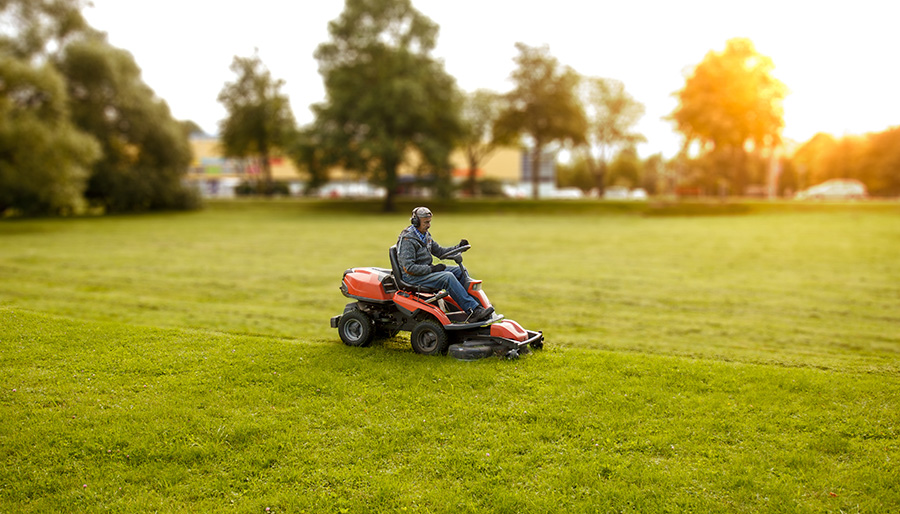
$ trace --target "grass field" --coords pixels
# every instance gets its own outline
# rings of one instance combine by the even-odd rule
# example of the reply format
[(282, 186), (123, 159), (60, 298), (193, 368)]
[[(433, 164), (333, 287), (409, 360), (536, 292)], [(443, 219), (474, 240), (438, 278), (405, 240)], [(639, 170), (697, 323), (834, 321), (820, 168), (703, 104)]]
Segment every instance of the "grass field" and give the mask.
[(85, 219), (0, 221), (0, 512), (74, 511), (325, 512), (900, 512), (900, 205), (686, 204), (651, 206), (595, 203), (468, 203), (436, 207), (432, 233), (447, 246), (465, 237), (474, 245), (465, 260), (501, 314), (546, 333), (546, 350), (516, 361), (459, 361), (415, 355), (403, 335), (369, 349), (345, 348), (327, 322), (349, 301), (338, 292), (341, 273), (352, 266), (388, 266), (386, 250), (406, 223), (406, 215), (367, 214), (373, 203), (221, 202), (195, 213)]

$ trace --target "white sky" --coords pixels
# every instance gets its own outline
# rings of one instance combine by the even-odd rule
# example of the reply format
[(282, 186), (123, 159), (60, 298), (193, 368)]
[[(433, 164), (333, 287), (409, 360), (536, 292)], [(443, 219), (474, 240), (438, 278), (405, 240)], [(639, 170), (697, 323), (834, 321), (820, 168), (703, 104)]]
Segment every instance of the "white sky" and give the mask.
[[(584, 75), (622, 80), (628, 92), (647, 109), (637, 128), (649, 141), (638, 148), (643, 156), (662, 151), (669, 158), (679, 149), (680, 138), (662, 118), (672, 112), (676, 104), (672, 93), (684, 87), (686, 70), (699, 63), (710, 50), (722, 51), (728, 38), (750, 37), (759, 52), (774, 59), (775, 74), (791, 91), (785, 102), (785, 137), (804, 143), (818, 131), (839, 135), (882, 131), (900, 124), (900, 28), (900, 3), (896, 0), (761, 0), (739, 2), (727, 0), (551, 0), (412, 0), (415, 7), (441, 26), (435, 53), (464, 91), (486, 88), (501, 92), (509, 91), (516, 41), (533, 46), (548, 44), (552, 55)], [(275, 78), (284, 79), (297, 121), (303, 125), (313, 120), (308, 105), (324, 100), (324, 90), (313, 53), (318, 45), (328, 39), (327, 24), (343, 11), (344, 0), (256, 0), (240, 3), (228, 0), (96, 0), (84, 12), (91, 25), (108, 33), (111, 44), (132, 52), (147, 84), (168, 103), (177, 119), (192, 120), (212, 134), (226, 113), (216, 99), (225, 82), (235, 79), (229, 67), (235, 55), (250, 56), (256, 48)]]

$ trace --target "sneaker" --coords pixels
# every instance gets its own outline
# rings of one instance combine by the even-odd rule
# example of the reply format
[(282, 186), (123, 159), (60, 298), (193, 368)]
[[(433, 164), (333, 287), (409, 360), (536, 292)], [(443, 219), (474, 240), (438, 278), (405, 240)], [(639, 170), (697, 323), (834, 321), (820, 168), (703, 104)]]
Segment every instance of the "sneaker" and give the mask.
[(467, 321), (472, 322), (484, 321), (490, 318), (494, 312), (494, 308), (490, 307), (486, 309), (480, 306), (470, 311)]

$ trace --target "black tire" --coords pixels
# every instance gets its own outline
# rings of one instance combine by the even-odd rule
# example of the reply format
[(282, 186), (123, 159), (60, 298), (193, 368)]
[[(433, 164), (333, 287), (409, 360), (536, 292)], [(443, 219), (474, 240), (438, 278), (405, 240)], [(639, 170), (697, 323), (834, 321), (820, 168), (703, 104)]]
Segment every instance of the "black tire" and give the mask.
[(373, 340), (375, 329), (373, 320), (366, 314), (356, 309), (351, 309), (342, 316), (338, 326), (339, 335), (341, 339), (346, 345), (356, 347), (362, 347), (369, 346)]
[(429, 319), (421, 322), (414, 327), (411, 333), (410, 339), (413, 350), (417, 353), (427, 355), (442, 355), (446, 354), (449, 344), (449, 339), (447, 333), (439, 323), (433, 320)]

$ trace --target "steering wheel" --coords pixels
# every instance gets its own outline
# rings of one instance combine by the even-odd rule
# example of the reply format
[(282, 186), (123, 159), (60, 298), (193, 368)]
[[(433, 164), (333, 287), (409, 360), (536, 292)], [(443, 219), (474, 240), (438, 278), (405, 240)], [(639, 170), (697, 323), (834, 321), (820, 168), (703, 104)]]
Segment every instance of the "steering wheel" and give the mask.
[(442, 256), (441, 255), (441, 259), (454, 259), (455, 257), (459, 256), (464, 252), (471, 248), (471, 245), (464, 245), (453, 250)]

